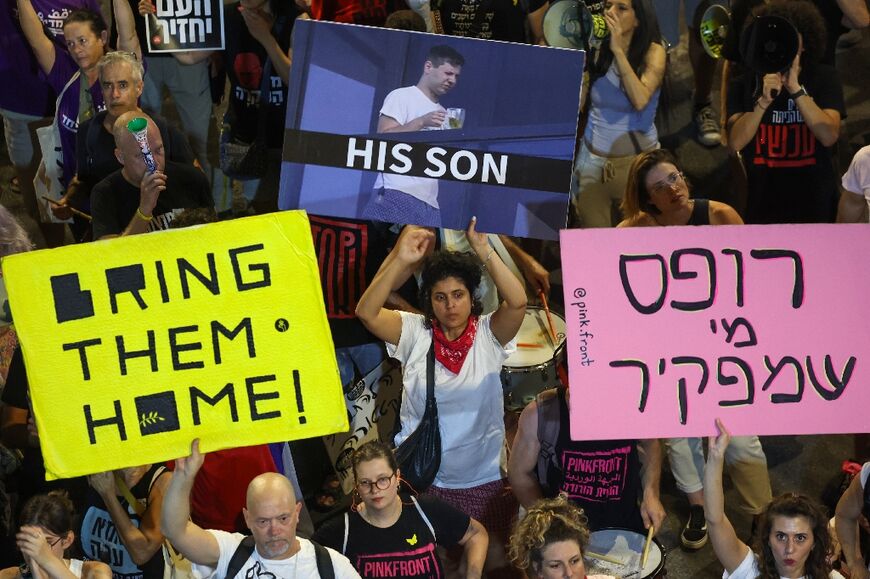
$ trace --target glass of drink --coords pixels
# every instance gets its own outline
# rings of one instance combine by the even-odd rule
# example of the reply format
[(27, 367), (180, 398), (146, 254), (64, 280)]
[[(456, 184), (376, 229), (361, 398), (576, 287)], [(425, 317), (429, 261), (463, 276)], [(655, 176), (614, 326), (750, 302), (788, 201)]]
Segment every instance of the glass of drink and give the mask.
[(447, 115), (446, 118), (447, 126), (444, 128), (451, 129), (460, 129), (463, 127), (466, 113), (465, 109), (461, 108), (448, 108), (446, 111)]

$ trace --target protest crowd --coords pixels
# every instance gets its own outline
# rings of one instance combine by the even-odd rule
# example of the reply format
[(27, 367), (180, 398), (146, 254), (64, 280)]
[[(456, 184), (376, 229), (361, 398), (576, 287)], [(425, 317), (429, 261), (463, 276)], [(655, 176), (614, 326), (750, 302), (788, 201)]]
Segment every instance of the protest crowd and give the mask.
[[(727, 421), (717, 421), (715, 437), (573, 441), (569, 430), (570, 380), (564, 350), (545, 360), (554, 377), (513, 398), (508, 358), (540, 346), (529, 341), (528, 319), (550, 326), (564, 309), (558, 243), (479, 232), (474, 218), (464, 231), (439, 228), (429, 193), (405, 193), (425, 179), (383, 175), (362, 220), (308, 214), (347, 412), (359, 410), (351, 393), (391, 373), (401, 386), (389, 420), (343, 458), (344, 478), (337, 474), (337, 451), (321, 438), (204, 452), (196, 439), (180, 459), (47, 482), (40, 437), (28, 390), (28, 372), (13, 324), (1, 328), (0, 373), (4, 378), (0, 416), (0, 579), (8, 578), (317, 577), (665, 577), (667, 570), (662, 534), (668, 522), (661, 494), (662, 471), (670, 469), (685, 507), (675, 547), (691, 553), (711, 544), (724, 578), (868, 578), (870, 444), (859, 432), (846, 474), (831, 472), (842, 486), (827, 506), (803, 488), (773, 489), (762, 437), (730, 435)], [(0, 103), (6, 150), (14, 172), (2, 199), (19, 196), (22, 216), (0, 205), (0, 256), (213, 223), (278, 211), (285, 120), (293, 60), (294, 25), (310, 19), (545, 46), (547, 0), (244, 0), (223, 5), (222, 47), (163, 47), (174, 42), (154, 14), (172, 2), (144, 0), (4, 0), (0, 12)], [(620, 228), (702, 225), (868, 223), (870, 200), (870, 145), (841, 165), (846, 99), (835, 61), (838, 43), (870, 24), (866, 0), (730, 0), (731, 23), (718, 61), (701, 46), (701, 14), (709, 3), (695, 0), (579, 0), (587, 14), (607, 29), (587, 52), (573, 177), (565, 186), (568, 228)], [(450, 122), (437, 98), (461, 82), (462, 54), (439, 47), (428, 54), (418, 85), (391, 92), (378, 116), (378, 133), (420, 131)], [(699, 145), (726, 150), (734, 188), (717, 199), (695, 198), (685, 161), (662, 145), (663, 123), (688, 122)], [(758, 17), (779, 17), (796, 29), (800, 45), (779, 72), (758, 73), (739, 35)], [(690, 60), (692, 118), (675, 120), (672, 68), (677, 54)], [(599, 547), (606, 540), (628, 541), (636, 570), (626, 574)], [(726, 513), (723, 471), (732, 483), (749, 528), (731, 523)], [(361, 232), (360, 253), (348, 258), (335, 240), (350, 231)], [(428, 465), (404, 460), (412, 445), (428, 448)], [(677, 52), (681, 3), (688, 32), (688, 51)], [(385, 204), (409, 202), (408, 219), (400, 224)], [(36, 138), (41, 127), (51, 127), (54, 142)], [(798, 135), (786, 152), (780, 144), (785, 135)], [(21, 222), (33, 220), (39, 230), (29, 234)], [(437, 446), (419, 436), (435, 431)], [(197, 16), (209, 1), (194, 0)]]

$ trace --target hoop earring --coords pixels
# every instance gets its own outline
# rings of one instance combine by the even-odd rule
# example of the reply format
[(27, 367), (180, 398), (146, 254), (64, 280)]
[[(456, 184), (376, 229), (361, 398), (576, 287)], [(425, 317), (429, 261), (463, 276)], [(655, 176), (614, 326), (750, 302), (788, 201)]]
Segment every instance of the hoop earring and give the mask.
[(362, 502), (361, 496), (356, 488), (355, 488), (351, 496), (351, 501), (350, 510), (354, 512), (358, 512), (359, 506)]

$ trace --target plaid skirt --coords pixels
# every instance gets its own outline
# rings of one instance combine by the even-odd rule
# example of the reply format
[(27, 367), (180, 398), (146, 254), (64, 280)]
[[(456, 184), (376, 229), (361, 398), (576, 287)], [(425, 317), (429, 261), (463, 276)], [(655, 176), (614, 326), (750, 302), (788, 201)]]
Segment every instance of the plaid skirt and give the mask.
[(464, 489), (447, 489), (431, 485), (425, 494), (435, 497), (464, 512), (481, 523), (490, 535), (498, 537), (501, 542), (506, 543), (510, 534), (512, 522), (518, 512), (518, 502), (506, 484), (507, 480), (503, 479)]

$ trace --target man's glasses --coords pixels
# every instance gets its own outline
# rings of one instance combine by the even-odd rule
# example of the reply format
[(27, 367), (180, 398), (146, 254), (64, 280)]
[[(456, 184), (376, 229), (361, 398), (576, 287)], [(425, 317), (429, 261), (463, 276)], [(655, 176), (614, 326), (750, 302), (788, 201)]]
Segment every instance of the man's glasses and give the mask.
[(678, 171), (670, 174), (663, 180), (658, 182), (650, 189), (650, 193), (653, 194), (659, 193), (670, 190), (677, 184), (684, 181), (684, 175)]
[(392, 478), (396, 475), (394, 473), (386, 477), (381, 477), (374, 481), (369, 481), (363, 480), (358, 483), (357, 487), (360, 492), (364, 492), (373, 493), (375, 488), (382, 490), (388, 489), (391, 484)]

